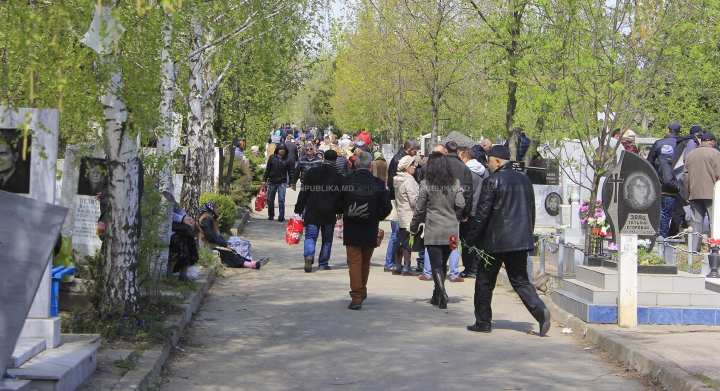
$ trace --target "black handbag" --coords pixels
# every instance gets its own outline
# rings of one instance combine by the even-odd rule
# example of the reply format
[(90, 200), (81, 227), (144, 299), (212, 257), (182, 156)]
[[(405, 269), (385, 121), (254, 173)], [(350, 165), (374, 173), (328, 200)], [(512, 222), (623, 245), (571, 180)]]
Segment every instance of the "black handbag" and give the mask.
[(188, 237), (198, 237), (200, 231), (198, 226), (196, 224), (193, 229), (190, 225), (180, 222), (180, 223), (172, 222), (172, 231), (177, 234), (181, 236)]
[(419, 228), (417, 233), (413, 235), (410, 235), (414, 238), (413, 240), (413, 244), (411, 247), (411, 252), (419, 252), (424, 251), (424, 240), (422, 236), (424, 226), (421, 225)]

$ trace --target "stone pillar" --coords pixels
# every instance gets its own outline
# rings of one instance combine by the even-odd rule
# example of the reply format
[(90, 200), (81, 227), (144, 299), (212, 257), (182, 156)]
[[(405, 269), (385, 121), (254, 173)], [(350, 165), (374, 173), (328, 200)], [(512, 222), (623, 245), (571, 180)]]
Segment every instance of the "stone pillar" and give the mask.
[(637, 235), (620, 234), (618, 237), (619, 249), (618, 272), (618, 325), (622, 327), (637, 327), (637, 287), (638, 283), (637, 274), (637, 245), (638, 239)]
[(711, 229), (710, 234), (712, 238), (718, 238), (720, 234), (720, 181), (715, 183), (713, 190), (713, 209), (712, 214), (710, 217)]

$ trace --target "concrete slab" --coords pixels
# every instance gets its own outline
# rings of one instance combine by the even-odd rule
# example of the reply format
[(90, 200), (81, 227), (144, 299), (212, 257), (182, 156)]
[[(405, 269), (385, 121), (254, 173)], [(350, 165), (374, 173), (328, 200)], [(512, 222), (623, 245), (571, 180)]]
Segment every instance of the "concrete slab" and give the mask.
[(19, 338), (14, 351), (13, 352), (9, 366), (9, 368), (17, 368), (27, 361), (41, 352), (46, 349), (46, 340), (41, 338)]
[(0, 379), (0, 391), (30, 391), (30, 381), (25, 380), (7, 379)]

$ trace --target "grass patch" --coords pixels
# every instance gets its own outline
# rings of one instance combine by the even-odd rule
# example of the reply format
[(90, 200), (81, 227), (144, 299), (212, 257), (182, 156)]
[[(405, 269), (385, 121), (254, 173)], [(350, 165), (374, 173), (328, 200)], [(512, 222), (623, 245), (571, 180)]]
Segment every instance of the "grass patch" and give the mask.
[(210, 267), (214, 266), (219, 263), (219, 257), (211, 250), (201, 245), (198, 249), (199, 259), (197, 263), (200, 266), (206, 267)]
[(703, 383), (705, 387), (716, 390), (720, 390), (720, 388), (715, 382), (713, 379), (703, 374), (695, 372), (690, 372), (691, 375), (702, 382)]
[(129, 371), (135, 369), (135, 363), (130, 360), (122, 359), (120, 359), (114, 363), (115, 366), (122, 369), (123, 371), (123, 376)]

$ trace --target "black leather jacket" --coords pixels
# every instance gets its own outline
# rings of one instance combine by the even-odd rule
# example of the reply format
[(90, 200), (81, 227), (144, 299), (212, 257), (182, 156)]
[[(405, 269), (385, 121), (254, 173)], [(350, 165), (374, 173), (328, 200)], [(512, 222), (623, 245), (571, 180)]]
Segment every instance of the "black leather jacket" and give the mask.
[(278, 153), (274, 153), (268, 160), (264, 176), (262, 181), (274, 184), (283, 183), (289, 183), (293, 174), (293, 161), (291, 161), (287, 155), (282, 157)]
[(508, 163), (497, 170), (483, 181), (480, 197), (466, 242), (490, 254), (517, 251), (528, 251), (534, 249), (533, 234), (535, 219), (535, 209), (534, 192), (532, 184), (528, 177), (518, 172), (514, 171)]

